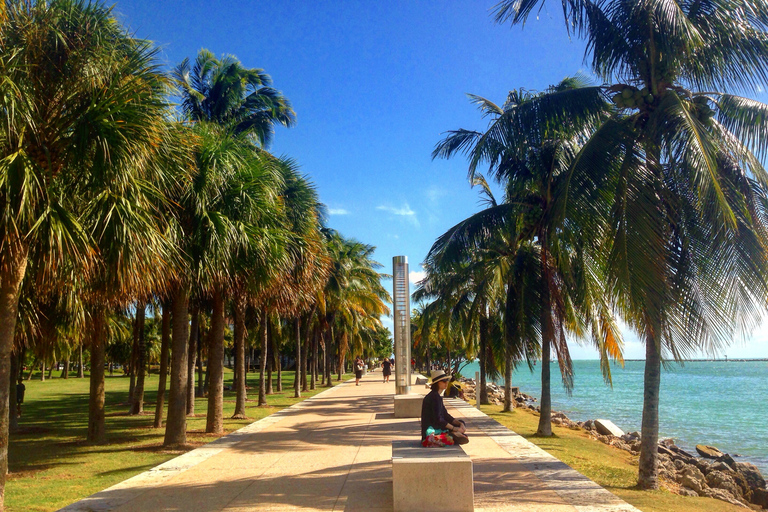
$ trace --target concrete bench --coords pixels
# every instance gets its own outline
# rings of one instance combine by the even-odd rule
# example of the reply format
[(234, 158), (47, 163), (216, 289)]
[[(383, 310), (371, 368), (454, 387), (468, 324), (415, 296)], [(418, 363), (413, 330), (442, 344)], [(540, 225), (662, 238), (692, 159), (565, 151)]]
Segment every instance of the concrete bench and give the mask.
[(419, 440), (392, 441), (393, 500), (395, 512), (421, 512), (430, 511), (453, 512), (464, 512), (473, 511), (474, 492), (473, 487), (473, 468), (471, 459), (460, 446), (456, 445), (437, 448), (423, 448)]
[(394, 414), (396, 418), (420, 418), (423, 399), (423, 395), (417, 394), (410, 394), (406, 395), (394, 395)]

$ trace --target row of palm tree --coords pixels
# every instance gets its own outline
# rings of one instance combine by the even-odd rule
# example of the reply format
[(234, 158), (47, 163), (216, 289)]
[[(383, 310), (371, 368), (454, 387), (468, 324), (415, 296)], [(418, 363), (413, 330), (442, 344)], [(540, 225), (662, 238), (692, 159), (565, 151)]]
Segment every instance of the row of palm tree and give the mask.
[(291, 159), (273, 156), (268, 150), (276, 126), (292, 127), (296, 118), (290, 104), (263, 70), (246, 68), (233, 56), (218, 58), (206, 50), (167, 73), (158, 66), (156, 47), (127, 33), (104, 4), (79, 0), (5, 2), (0, 25), (0, 231), (0, 509), (5, 481), (9, 424), (18, 419), (9, 410), (9, 382), (18, 375), (20, 355), (26, 348), (47, 354), (46, 343), (75, 347), (83, 341), (90, 357), (89, 442), (106, 443), (104, 371), (110, 340), (125, 337), (126, 317), (133, 325), (131, 413), (143, 411), (146, 367), (145, 315), (148, 303), (161, 313), (160, 377), (154, 426), (161, 427), (167, 393), (164, 446), (175, 447), (186, 445), (186, 416), (194, 411), (194, 368), (207, 358), (208, 406), (206, 432), (222, 433), (225, 330), (233, 323), (237, 398), (236, 417), (246, 417), (245, 350), (248, 340), (258, 339), (260, 359), (259, 405), (264, 405), (272, 380), (263, 375), (280, 339), (293, 338), (296, 373), (295, 395), (316, 385), (320, 348), (323, 353), (322, 383), (330, 386), (335, 368), (341, 377), (347, 356), (383, 338), (379, 317), (387, 312), (388, 293), (382, 286), (372, 247), (344, 237), (324, 225), (324, 210), (312, 183)]
[[(542, 359), (541, 435), (550, 435), (549, 360), (554, 349), (566, 389), (573, 384), (567, 340), (591, 338), (600, 352), (605, 379), (610, 382), (610, 359), (622, 361), (622, 341), (615, 322), (618, 316), (639, 335), (646, 348), (641, 450), (638, 479), (639, 488), (657, 489), (658, 413), (661, 363), (667, 360), (681, 361), (698, 351), (714, 354), (760, 321), (768, 298), (768, 210), (768, 177), (761, 161), (766, 154), (768, 105), (720, 90), (754, 91), (768, 79), (768, 11), (761, 2), (629, 0), (561, 0), (568, 32), (587, 40), (586, 60), (601, 85), (576, 76), (538, 93), (515, 89), (501, 107), (476, 95), (470, 98), (491, 121), (486, 131), (455, 130), (436, 146), (434, 158), (467, 154), (471, 184), (483, 187), (489, 206), (449, 230), (434, 243), (425, 263), (427, 275), (418, 292), (420, 298), (433, 299), (436, 322), (452, 322), (465, 333), (488, 318), (502, 318), (504, 343), (477, 351), (483, 369), (490, 358), (504, 358), (507, 387), (515, 363)], [(543, 0), (502, 0), (494, 9), (498, 23), (523, 24)], [(478, 168), (484, 164), (504, 195), (498, 204)], [(473, 314), (461, 314), (466, 302), (472, 302)]]

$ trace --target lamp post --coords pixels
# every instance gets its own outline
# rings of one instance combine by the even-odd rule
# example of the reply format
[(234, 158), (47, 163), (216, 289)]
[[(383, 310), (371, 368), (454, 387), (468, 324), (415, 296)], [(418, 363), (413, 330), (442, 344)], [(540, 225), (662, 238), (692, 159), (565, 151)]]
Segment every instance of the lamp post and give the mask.
[(393, 260), (393, 288), (394, 332), (395, 366), (395, 373), (396, 395), (409, 394), (411, 382), (411, 354), (410, 331), (411, 327), (410, 316), (409, 275), (407, 256), (395, 256)]

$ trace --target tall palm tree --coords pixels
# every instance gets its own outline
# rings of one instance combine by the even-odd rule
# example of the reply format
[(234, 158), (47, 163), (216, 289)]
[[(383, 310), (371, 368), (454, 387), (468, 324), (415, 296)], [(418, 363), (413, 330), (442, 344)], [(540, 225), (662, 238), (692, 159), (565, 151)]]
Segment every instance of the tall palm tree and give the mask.
[[(568, 169), (588, 131), (602, 117), (589, 113), (556, 123), (542, 117), (542, 112), (563, 93), (574, 92), (593, 100), (592, 105), (598, 113), (607, 108), (593, 88), (586, 87), (579, 78), (569, 78), (541, 93), (512, 90), (502, 108), (483, 98), (472, 96), (473, 102), (479, 105), (484, 117), (490, 116), (489, 128), (484, 132), (456, 130), (437, 145), (434, 155), (448, 157), (465, 150), (470, 158), (469, 178), (475, 184), (483, 186), (489, 206), (478, 218), (469, 219), (447, 233), (435, 245), (433, 262), (439, 265), (445, 258), (450, 263), (456, 259), (452, 251), (475, 255), (471, 248), (477, 232), (482, 238), (486, 233), (496, 238), (483, 242), (481, 248), (487, 250), (506, 238), (514, 247), (524, 241), (534, 243), (539, 256), (538, 295), (541, 311), (535, 318), (540, 332), (542, 397), (538, 435), (551, 436), (550, 351), (555, 349), (566, 391), (572, 388), (572, 366), (565, 331), (580, 337), (590, 330), (601, 353), (602, 369), (610, 380), (609, 353), (621, 359), (617, 334), (604, 291), (592, 276), (601, 274), (599, 253), (586, 251), (581, 240), (580, 224), (565, 216), (568, 196), (562, 192), (569, 177)], [(483, 177), (477, 175), (477, 165), (488, 162), (490, 174), (505, 188), (505, 200), (501, 205), (497, 203)], [(515, 253), (501, 244), (501, 251)]]
[(7, 431), (8, 361), (16, 323), (20, 284), (24, 276), (30, 251), (46, 248), (49, 270), (55, 270), (66, 254), (85, 264), (92, 251), (89, 236), (79, 222), (79, 208), (89, 200), (83, 194), (130, 175), (140, 167), (140, 161), (156, 144), (163, 113), (164, 78), (155, 65), (156, 50), (148, 43), (131, 37), (102, 3), (63, 0), (55, 2), (7, 3), (0, 29), (1, 109), (5, 114), (0, 136), (0, 201), (3, 205), (0, 220), (0, 237), (4, 240), (0, 255), (0, 390), (0, 488), (4, 485), (7, 461)]
[[(706, 0), (701, 2), (598, 0), (561, 0), (567, 29), (586, 39), (592, 72), (609, 84), (600, 91), (611, 96), (618, 109), (595, 130), (571, 165), (568, 190), (573, 208), (594, 221), (584, 224), (586, 239), (601, 242), (608, 257), (608, 288), (622, 308), (622, 315), (646, 344), (641, 451), (638, 482), (640, 488), (657, 489), (658, 413), (661, 363), (664, 358), (682, 359), (700, 349), (713, 354), (732, 339), (735, 329), (750, 329), (764, 308), (766, 293), (766, 219), (763, 207), (767, 175), (758, 158), (766, 154), (765, 122), (768, 105), (720, 91), (727, 89), (753, 91), (768, 80), (768, 11), (761, 2), (745, 1), (728, 4)], [(501, 1), (494, 11), (498, 22), (524, 23), (541, 0)], [(568, 116), (574, 101), (559, 100), (560, 115)]]

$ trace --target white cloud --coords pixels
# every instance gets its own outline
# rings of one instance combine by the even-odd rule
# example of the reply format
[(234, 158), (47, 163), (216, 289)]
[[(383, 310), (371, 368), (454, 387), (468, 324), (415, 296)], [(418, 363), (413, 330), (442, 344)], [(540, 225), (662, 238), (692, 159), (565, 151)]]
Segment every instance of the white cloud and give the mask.
[(417, 283), (426, 277), (426, 272), (422, 271), (410, 271), (409, 274), (409, 279), (410, 283), (415, 285)]
[(404, 216), (415, 216), (416, 211), (413, 211), (407, 203), (404, 203), (402, 207), (398, 208), (390, 206), (382, 205), (376, 207), (377, 211), (378, 210), (386, 211), (395, 215)]
[(411, 209), (408, 203), (403, 203), (401, 207), (395, 207), (388, 205), (380, 205), (376, 207), (376, 210), (384, 211), (397, 216), (401, 217), (406, 220), (410, 223), (417, 228), (419, 228), (420, 224), (415, 211)]
[(350, 212), (345, 209), (341, 208), (329, 208), (328, 210), (328, 214), (331, 215), (348, 215), (349, 213)]

